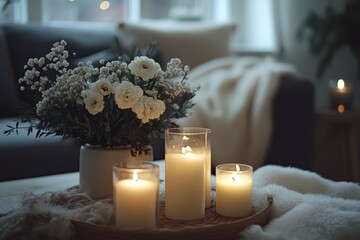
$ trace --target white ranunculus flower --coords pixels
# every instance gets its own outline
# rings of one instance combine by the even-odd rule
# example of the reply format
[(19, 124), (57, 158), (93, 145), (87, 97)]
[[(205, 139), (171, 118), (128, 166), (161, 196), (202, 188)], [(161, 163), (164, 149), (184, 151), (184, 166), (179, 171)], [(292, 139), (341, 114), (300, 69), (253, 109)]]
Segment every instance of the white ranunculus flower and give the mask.
[(132, 74), (141, 78), (146, 81), (150, 79), (155, 77), (161, 70), (160, 64), (156, 62), (152, 59), (145, 56), (140, 56), (142, 57), (136, 56), (133, 61), (132, 60), (128, 66)]
[(91, 92), (89, 95), (88, 94), (84, 100), (85, 106), (85, 107), (88, 111), (90, 114), (95, 115), (100, 112), (102, 112), (104, 108), (104, 104), (103, 97), (100, 93), (93, 91), (95, 92)]
[(94, 90), (97, 90), (101, 95), (105, 96), (109, 95), (112, 91), (112, 84), (105, 78), (101, 78), (95, 82), (91, 84), (90, 88)]
[(132, 108), (134, 105), (140, 98), (143, 94), (143, 90), (138, 86), (133, 85), (130, 81), (124, 81), (117, 85), (114, 92), (115, 96), (115, 101), (117, 105), (120, 109), (125, 109)]
[(154, 99), (150, 97), (146, 96), (142, 96), (140, 100), (140, 101), (137, 102), (133, 108), (133, 110), (137, 115), (137, 117), (143, 122), (141, 123), (145, 123), (149, 122), (149, 120), (158, 118), (164, 113), (165, 109), (165, 103), (161, 100)]

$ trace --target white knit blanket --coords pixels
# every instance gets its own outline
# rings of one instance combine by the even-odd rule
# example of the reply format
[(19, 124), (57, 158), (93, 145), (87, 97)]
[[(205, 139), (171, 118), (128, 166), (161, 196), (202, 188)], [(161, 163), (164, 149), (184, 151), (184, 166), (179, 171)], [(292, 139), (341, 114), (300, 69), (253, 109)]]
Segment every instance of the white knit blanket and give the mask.
[(351, 239), (355, 240), (360, 239), (360, 188), (359, 184), (348, 182), (336, 182), (325, 179), (314, 173), (294, 168), (286, 168), (272, 165), (262, 167), (254, 172), (254, 204), (255, 210), (259, 210), (265, 207), (267, 203), (266, 198), (267, 194), (271, 194), (274, 199), (272, 207), (271, 218), (270, 223), (263, 228), (257, 225), (253, 225), (240, 234), (242, 238), (253, 240), (276, 240), (299, 239), (316, 240), (321, 239), (332, 240)]
[(270, 58), (246, 57), (227, 57), (214, 60), (201, 65), (195, 68), (190, 71), (189, 78), (190, 82), (196, 86), (201, 87), (194, 99), (195, 105), (188, 117), (179, 121), (180, 126), (205, 127), (211, 129), (212, 165), (215, 166), (222, 163), (235, 162), (247, 163), (253, 166), (255, 169), (263, 164), (263, 159), (268, 147), (268, 143), (272, 132), (272, 123), (271, 119), (272, 107), (272, 101), (277, 91), (280, 76), (294, 73), (294, 68), (290, 65), (276, 62)]

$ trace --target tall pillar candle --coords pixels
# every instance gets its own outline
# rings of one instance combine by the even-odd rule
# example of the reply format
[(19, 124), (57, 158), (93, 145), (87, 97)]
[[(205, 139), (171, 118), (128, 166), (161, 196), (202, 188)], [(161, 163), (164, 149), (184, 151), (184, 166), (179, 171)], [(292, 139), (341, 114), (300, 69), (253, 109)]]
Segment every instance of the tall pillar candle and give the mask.
[(207, 157), (207, 129), (201, 128), (172, 128), (166, 130), (165, 137), (165, 217), (176, 220), (192, 220), (204, 217), (205, 211), (205, 168)]
[(253, 170), (251, 166), (243, 164), (223, 164), (216, 167), (216, 212), (220, 215), (231, 217), (244, 217), (248, 216), (252, 214), (252, 176)]
[(115, 216), (116, 226), (120, 228), (133, 229), (154, 229), (157, 227), (159, 202), (158, 200), (159, 192), (159, 167), (151, 162), (132, 161), (130, 162), (122, 162), (113, 166), (113, 176), (114, 198)]

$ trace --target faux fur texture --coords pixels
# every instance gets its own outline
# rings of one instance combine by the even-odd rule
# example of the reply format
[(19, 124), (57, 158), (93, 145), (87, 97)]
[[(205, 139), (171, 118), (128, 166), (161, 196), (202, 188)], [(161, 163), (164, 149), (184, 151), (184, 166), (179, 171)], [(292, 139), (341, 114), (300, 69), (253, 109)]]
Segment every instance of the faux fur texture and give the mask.
[(0, 218), (0, 239), (5, 240), (9, 239), (24, 240), (52, 239), (61, 240), (69, 239), (72, 234), (70, 219), (75, 219), (91, 223), (106, 225), (113, 223), (113, 212), (112, 199), (106, 199), (99, 201), (94, 201), (84, 194), (78, 192), (78, 188), (74, 188), (67, 191), (48, 193), (38, 196), (28, 193), (24, 194), (21, 208), (15, 210), (9, 214)]
[(266, 204), (266, 198), (267, 194), (271, 194), (274, 198), (271, 217), (271, 222), (263, 228), (257, 225), (253, 225), (241, 233), (239, 237), (252, 240), (263, 239), (279, 240), (286, 239), (325, 239), (329, 240), (334, 239), (360, 239), (360, 187), (358, 184), (349, 182), (336, 182), (325, 179), (315, 173), (289, 167), (287, 168), (276, 166), (264, 166), (255, 171), (254, 176), (254, 201), (255, 211), (263, 208)]

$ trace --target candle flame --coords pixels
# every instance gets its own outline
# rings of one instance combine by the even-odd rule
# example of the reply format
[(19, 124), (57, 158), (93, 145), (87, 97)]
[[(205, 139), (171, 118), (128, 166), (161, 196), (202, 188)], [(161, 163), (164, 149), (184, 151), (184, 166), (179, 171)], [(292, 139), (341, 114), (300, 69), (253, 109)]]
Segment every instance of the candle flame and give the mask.
[(236, 165), (236, 171), (239, 172), (240, 171), (240, 167), (237, 163)]
[(110, 2), (108, 1), (105, 1), (101, 2), (101, 3), (99, 7), (101, 10), (107, 10), (110, 6)]
[(182, 147), (182, 153), (185, 154), (193, 152), (192, 151), (191, 147), (189, 146), (185, 147)]
[(133, 179), (136, 183), (138, 181), (138, 177), (137, 173), (133, 173)]
[(337, 82), (337, 87), (340, 89), (344, 89), (345, 87), (345, 83), (343, 79), (339, 79)]
[(345, 106), (343, 104), (339, 104), (341, 105), (338, 105), (338, 111), (339, 113), (343, 113), (345, 110)]
[(183, 136), (183, 140), (189, 140), (189, 137), (185, 136)]

